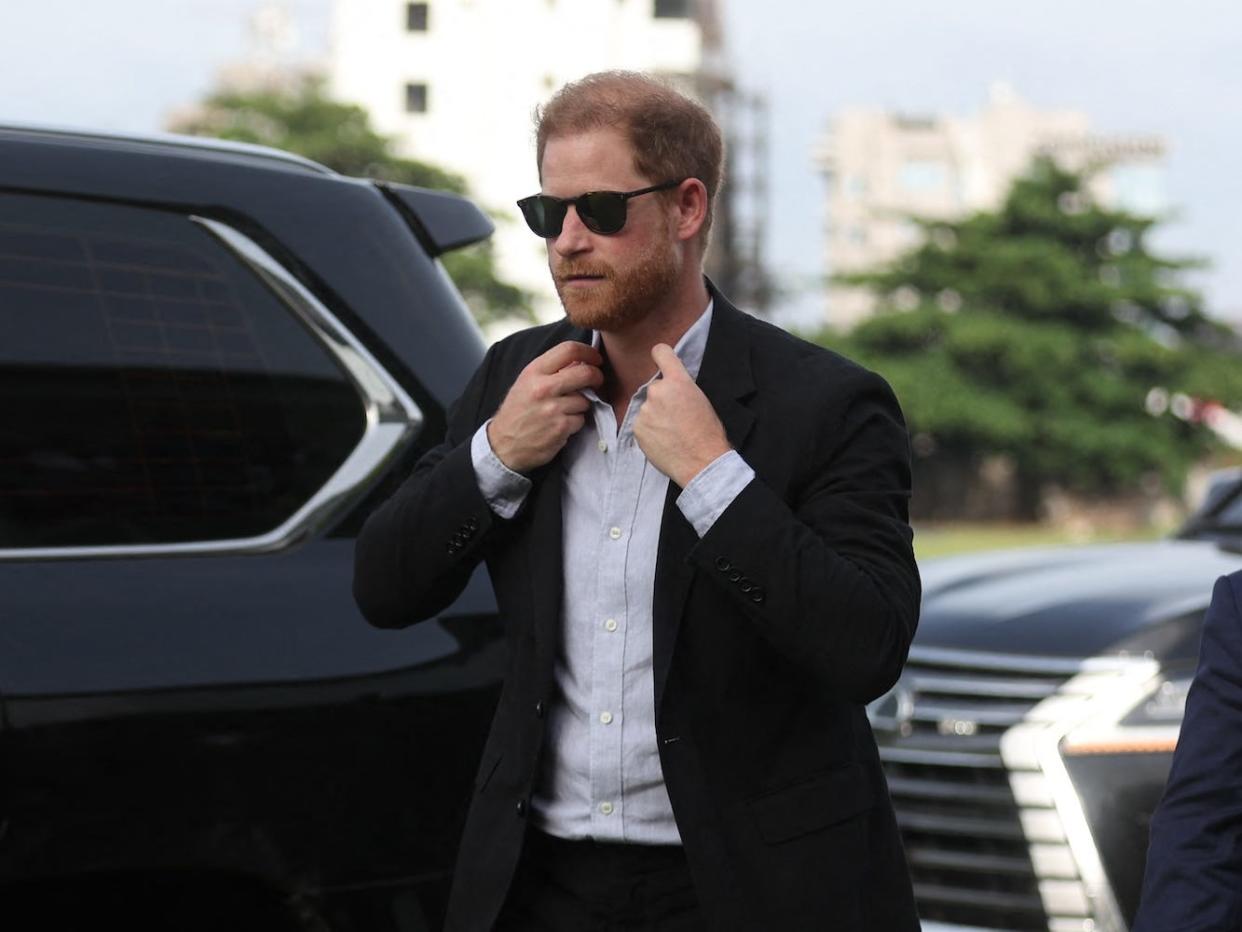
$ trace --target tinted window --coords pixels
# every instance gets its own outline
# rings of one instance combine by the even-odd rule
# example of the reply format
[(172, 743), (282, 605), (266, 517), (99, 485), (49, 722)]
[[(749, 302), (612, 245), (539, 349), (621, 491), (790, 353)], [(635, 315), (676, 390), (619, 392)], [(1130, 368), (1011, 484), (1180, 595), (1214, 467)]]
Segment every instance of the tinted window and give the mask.
[(0, 548), (181, 542), (254, 536), (276, 528), (320, 488), (358, 442), (365, 428), (359, 395), (310, 331), (210, 234), (181, 214), (60, 199), (0, 195)]
[(689, 18), (692, 13), (692, 0), (655, 0), (654, 7), (654, 17), (659, 18)]
[(418, 113), (428, 112), (428, 90), (426, 84), (418, 83), (408, 83), (405, 88), (406, 101), (405, 106), (407, 112)]
[(1210, 517), (1207, 523), (1217, 525), (1223, 525), (1232, 528), (1242, 527), (1242, 494), (1236, 494), (1233, 488), (1220, 493), (1220, 500), (1232, 495), (1231, 500), (1215, 514)]
[(406, 9), (406, 26), (408, 31), (427, 31), (428, 27), (428, 3), (408, 3)]

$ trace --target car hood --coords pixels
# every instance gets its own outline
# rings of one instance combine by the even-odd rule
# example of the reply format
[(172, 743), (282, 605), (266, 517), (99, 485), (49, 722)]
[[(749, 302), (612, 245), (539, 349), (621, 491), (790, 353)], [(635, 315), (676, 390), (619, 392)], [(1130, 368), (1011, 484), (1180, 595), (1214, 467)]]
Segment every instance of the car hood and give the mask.
[(1242, 556), (1204, 541), (1167, 540), (1157, 542), (994, 552), (929, 560), (919, 563), (924, 587), (923, 608), (914, 646), (1004, 653), (1080, 657), (1127, 651), (1161, 653), (1186, 649), (1188, 637), (1197, 651), (1197, 628), (1217, 577), (1242, 568)]

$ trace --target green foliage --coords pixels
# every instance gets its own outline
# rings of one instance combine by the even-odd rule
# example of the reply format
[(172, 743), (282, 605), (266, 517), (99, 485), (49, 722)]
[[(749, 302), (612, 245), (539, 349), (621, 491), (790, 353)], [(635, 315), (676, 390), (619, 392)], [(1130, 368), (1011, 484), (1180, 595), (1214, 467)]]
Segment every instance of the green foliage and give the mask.
[(1216, 442), (1206, 429), (1145, 412), (1147, 392), (1157, 386), (1235, 405), (1242, 403), (1242, 367), (1238, 366), (1236, 337), (1203, 314), (1198, 294), (1177, 284), (1178, 274), (1199, 264), (1154, 256), (1145, 243), (1156, 220), (1102, 207), (1087, 194), (1085, 179), (1042, 159), (1014, 185), (1001, 208), (954, 222), (920, 220), (925, 241), (886, 267), (838, 279), (873, 290), (883, 309), (844, 338), (824, 332), (818, 339), (884, 374), (899, 394), (921, 455), (949, 454), (958, 461), (982, 454), (1009, 454), (1030, 502), (1047, 483), (1087, 493), (1118, 493), (1137, 489), (1149, 475), (1158, 475), (1169, 490), (1179, 489), (1189, 466), (1215, 448)]
[[(392, 140), (374, 131), (364, 108), (329, 99), (320, 80), (307, 79), (287, 89), (219, 90), (209, 96), (194, 115), (179, 120), (174, 127), (175, 131), (273, 147), (299, 154), (343, 174), (442, 190), (464, 195), (469, 194), (464, 178), (439, 167), (396, 155)], [(444, 265), (480, 324), (512, 317), (534, 320), (529, 293), (498, 278), (489, 241), (441, 257)]]

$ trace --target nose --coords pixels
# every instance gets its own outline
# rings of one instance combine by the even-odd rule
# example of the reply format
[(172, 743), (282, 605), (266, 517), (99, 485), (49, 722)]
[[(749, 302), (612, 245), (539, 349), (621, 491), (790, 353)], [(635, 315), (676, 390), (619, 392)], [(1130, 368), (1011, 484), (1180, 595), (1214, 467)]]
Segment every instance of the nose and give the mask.
[(554, 248), (561, 256), (569, 256), (579, 254), (590, 249), (591, 245), (591, 233), (578, 216), (576, 206), (570, 205), (567, 210), (562, 226), (561, 234), (554, 239)]

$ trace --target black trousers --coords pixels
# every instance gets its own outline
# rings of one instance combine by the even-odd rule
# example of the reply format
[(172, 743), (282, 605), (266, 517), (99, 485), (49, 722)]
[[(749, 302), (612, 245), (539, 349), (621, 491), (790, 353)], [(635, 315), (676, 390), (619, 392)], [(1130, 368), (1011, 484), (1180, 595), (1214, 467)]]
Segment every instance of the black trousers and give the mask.
[(669, 932), (704, 932), (706, 925), (694, 890), (684, 852), (680, 846), (657, 846), (562, 840), (530, 827), (506, 904), (495, 928), (496, 932)]

